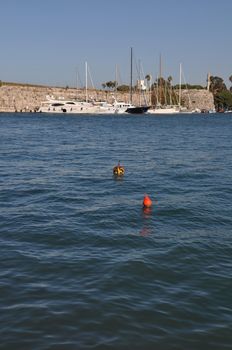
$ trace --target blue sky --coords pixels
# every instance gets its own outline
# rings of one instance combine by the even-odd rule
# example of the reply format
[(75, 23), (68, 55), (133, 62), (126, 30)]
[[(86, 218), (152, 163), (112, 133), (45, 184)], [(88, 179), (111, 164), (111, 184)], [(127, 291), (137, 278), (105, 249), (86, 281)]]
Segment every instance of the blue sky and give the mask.
[(140, 61), (144, 74), (150, 74), (155, 78), (159, 71), (159, 58), (161, 53), (162, 58), (163, 76), (173, 76), (174, 82), (178, 84), (179, 64), (182, 63), (185, 80), (190, 83), (205, 85), (207, 72), (222, 77), (227, 85), (230, 86), (228, 78), (232, 73), (232, 49), (231, 40), (232, 24), (231, 20), (232, 8), (232, 0), (226, 0), (101, 0), (0, 0), (1, 10), (0, 35), (1, 50), (0, 63), (0, 79), (4, 81), (27, 82), (36, 84), (77, 86), (77, 70), (79, 74), (79, 80), (78, 85), (84, 85), (84, 62), (88, 61), (94, 85), (98, 88), (104, 82), (115, 79), (115, 65), (117, 64), (119, 72), (119, 82), (129, 84), (130, 63), (130, 47), (133, 47), (135, 61)]

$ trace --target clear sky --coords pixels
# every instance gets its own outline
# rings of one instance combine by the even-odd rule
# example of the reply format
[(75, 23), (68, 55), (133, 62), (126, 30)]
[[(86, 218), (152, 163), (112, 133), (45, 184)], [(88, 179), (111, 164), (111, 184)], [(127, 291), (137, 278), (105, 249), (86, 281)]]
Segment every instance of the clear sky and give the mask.
[[(39, 84), (68, 86), (84, 85), (84, 62), (88, 61), (94, 85), (99, 88), (102, 83), (111, 80), (115, 80), (115, 67), (117, 63), (119, 74), (119, 83), (129, 84), (130, 66), (130, 47), (133, 47), (135, 62), (140, 61), (144, 74), (150, 74), (156, 78), (159, 71), (159, 57), (162, 56), (162, 71), (164, 77), (173, 76), (173, 83), (178, 83), (179, 64), (182, 63), (185, 79), (188, 83), (206, 85), (206, 77), (208, 72), (223, 78), (226, 84), (230, 86), (228, 78), (232, 73), (232, 46), (231, 42), (232, 24), (232, 0), (89, 0), (0, 0), (1, 17), (0, 24), (0, 80), (4, 81), (25, 82)], [(77, 84), (77, 70), (79, 74), (79, 81)]]

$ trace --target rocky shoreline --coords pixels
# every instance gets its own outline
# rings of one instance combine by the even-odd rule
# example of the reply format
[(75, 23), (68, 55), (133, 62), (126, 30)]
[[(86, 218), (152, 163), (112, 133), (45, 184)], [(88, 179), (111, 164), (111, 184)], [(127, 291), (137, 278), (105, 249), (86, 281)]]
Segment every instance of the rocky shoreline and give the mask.
[[(85, 100), (85, 89), (64, 88), (54, 87), (33, 86), (9, 84), (5, 85), (3, 84), (0, 88), (0, 112), (36, 112), (39, 108), (42, 101), (45, 101), (48, 96), (57, 99), (70, 99)], [(182, 90), (182, 99), (183, 105), (189, 109), (211, 110), (214, 109), (214, 103), (213, 94), (206, 90)], [(88, 100), (106, 100), (111, 103), (116, 95), (113, 92), (109, 91), (97, 90), (88, 90)], [(127, 93), (117, 92), (116, 100), (120, 101), (129, 102), (129, 94)], [(134, 95), (133, 98), (133, 104), (139, 104), (139, 98)]]

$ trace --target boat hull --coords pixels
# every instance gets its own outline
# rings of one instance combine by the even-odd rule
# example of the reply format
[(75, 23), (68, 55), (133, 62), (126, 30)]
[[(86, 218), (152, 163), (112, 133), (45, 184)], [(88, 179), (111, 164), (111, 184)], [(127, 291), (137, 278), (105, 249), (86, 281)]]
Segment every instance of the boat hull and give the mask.
[(129, 107), (126, 111), (127, 113), (134, 114), (143, 114), (147, 112), (150, 107), (151, 106), (140, 106), (138, 107)]

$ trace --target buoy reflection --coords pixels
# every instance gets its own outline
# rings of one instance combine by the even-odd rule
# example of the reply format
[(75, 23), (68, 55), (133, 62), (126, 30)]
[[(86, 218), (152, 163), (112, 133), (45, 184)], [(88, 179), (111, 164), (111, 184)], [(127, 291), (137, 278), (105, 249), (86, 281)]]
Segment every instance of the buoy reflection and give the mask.
[(140, 231), (139, 234), (144, 237), (149, 236), (151, 234), (152, 230), (150, 226), (151, 226), (149, 218), (150, 220), (152, 216), (152, 207), (143, 207), (142, 210), (142, 216), (144, 221), (145, 219), (144, 226)]
[(143, 210), (144, 218), (149, 218), (151, 216), (152, 212), (152, 208), (150, 207), (143, 207)]
[(146, 237), (150, 235), (151, 231), (151, 229), (147, 227), (145, 227), (140, 231), (140, 235), (144, 237)]

